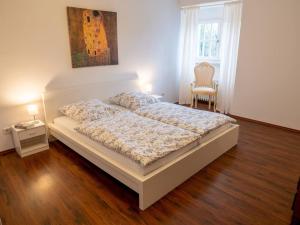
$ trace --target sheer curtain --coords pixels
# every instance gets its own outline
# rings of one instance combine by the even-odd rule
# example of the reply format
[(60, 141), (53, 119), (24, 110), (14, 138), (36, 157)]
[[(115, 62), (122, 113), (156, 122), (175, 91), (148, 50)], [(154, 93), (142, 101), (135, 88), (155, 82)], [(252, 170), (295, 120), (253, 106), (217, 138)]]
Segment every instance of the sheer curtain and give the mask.
[(197, 50), (199, 46), (199, 34), (198, 30), (200, 9), (201, 8), (198, 7), (194, 8), (190, 8), (182, 9), (181, 12), (180, 40), (179, 53), (179, 71), (180, 75), (179, 80), (180, 84), (179, 89), (179, 104), (191, 104), (191, 94), (190, 85), (194, 79), (194, 68), (196, 61), (197, 54)]
[(238, 53), (240, 33), (241, 24), (242, 6), (242, 2), (234, 2), (230, 3), (224, 3), (224, 12), (223, 31), (221, 45), (220, 62), (221, 60), (220, 71), (219, 86), (218, 105), (218, 109), (220, 112), (228, 114), (230, 111), (232, 105), (234, 92), (235, 81), (237, 66)]

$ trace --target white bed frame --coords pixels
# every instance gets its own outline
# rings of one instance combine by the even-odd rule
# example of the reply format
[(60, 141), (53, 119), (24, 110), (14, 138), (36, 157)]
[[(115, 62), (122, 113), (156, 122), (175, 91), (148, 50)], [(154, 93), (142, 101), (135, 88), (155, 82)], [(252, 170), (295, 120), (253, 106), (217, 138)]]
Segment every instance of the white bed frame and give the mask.
[(142, 176), (128, 169), (117, 163), (112, 159), (108, 158), (95, 149), (91, 147), (79, 142), (73, 137), (65, 133), (61, 130), (53, 123), (53, 119), (59, 116), (58, 107), (70, 103), (80, 100), (84, 100), (94, 98), (98, 98), (105, 100), (114, 95), (123, 91), (139, 90), (138, 81), (134, 79), (129, 80), (109, 82), (52, 90), (47, 90), (44, 95), (44, 101), (46, 120), (50, 134), (68, 146), (82, 156), (112, 176), (120, 181), (139, 194), (139, 209), (144, 210), (160, 199), (179, 185), (188, 179), (200, 170), (236, 145), (238, 140), (239, 126), (235, 125), (222, 133), (196, 147), (160, 168), (144, 176)]

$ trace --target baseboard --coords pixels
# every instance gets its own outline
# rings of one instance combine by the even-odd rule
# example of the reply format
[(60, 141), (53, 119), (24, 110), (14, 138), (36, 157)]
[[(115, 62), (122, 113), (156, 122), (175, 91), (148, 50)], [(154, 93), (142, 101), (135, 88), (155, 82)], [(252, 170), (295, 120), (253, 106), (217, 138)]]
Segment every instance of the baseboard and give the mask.
[(290, 128), (282, 126), (269, 123), (261, 121), (248, 118), (238, 116), (230, 114), (227, 115), (231, 117), (232, 117), (238, 120), (242, 120), (255, 123), (258, 124), (266, 126), (280, 129), (291, 132), (295, 133), (300, 134), (300, 130)]
[[(15, 152), (15, 149), (8, 149), (10, 150), (5, 150), (0, 152), (0, 156), (5, 155), (10, 153)], [(1, 225), (1, 224), (0, 223), (0, 225)]]

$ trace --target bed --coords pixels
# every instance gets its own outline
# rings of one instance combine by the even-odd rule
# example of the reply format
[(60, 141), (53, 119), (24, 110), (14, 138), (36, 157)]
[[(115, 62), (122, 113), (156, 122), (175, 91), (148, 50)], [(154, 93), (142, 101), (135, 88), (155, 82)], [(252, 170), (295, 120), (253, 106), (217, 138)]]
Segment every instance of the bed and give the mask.
[(144, 210), (192, 176), (200, 170), (237, 144), (239, 128), (238, 124), (229, 124), (222, 126), (198, 140), (198, 139), (186, 146), (146, 167), (142, 167), (133, 161), (115, 152), (77, 132), (73, 129), (79, 124), (69, 118), (61, 116), (57, 110), (59, 106), (80, 100), (95, 98), (99, 98), (105, 100), (114, 95), (124, 91), (140, 90), (137, 79), (132, 80), (116, 81), (72, 87), (60, 89), (47, 90), (44, 94), (44, 102), (46, 119), (49, 130), (49, 134), (62, 142), (79, 154), (112, 176), (120, 181), (139, 194), (139, 209)]

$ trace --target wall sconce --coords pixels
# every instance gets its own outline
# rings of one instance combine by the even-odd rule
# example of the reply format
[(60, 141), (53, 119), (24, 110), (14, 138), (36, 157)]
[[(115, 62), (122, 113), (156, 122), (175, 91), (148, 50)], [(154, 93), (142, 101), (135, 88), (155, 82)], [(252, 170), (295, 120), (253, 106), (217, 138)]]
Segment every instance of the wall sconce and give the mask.
[(38, 116), (38, 106), (35, 104), (29, 104), (31, 105), (27, 105), (27, 110), (29, 115), (32, 116), (33, 116), (33, 119), (35, 122), (36, 118), (37, 114)]

